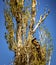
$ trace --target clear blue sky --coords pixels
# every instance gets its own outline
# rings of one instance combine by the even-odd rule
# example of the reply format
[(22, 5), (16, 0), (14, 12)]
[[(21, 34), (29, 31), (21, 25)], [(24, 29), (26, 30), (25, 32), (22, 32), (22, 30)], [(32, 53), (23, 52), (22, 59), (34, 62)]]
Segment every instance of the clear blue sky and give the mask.
[[(53, 52), (52, 56), (51, 65), (56, 65), (56, 0), (40, 0), (40, 4), (39, 8), (40, 6), (39, 10), (37, 18), (38, 16), (39, 18), (39, 15), (44, 13), (43, 10), (45, 7), (49, 8), (51, 11), (48, 17), (46, 18), (45, 23), (46, 26), (50, 32), (52, 36), (53, 40), (54, 48), (53, 47)], [(7, 45), (6, 41), (4, 37), (4, 34), (6, 30), (4, 24), (5, 20), (4, 19), (4, 13), (3, 12), (4, 4), (2, 0), (0, 0), (0, 65), (5, 65), (3, 64), (8, 65), (11, 61), (11, 59), (12, 61), (14, 57), (14, 53), (8, 49), (8, 43)], [(37, 33), (36, 36), (37, 38)]]

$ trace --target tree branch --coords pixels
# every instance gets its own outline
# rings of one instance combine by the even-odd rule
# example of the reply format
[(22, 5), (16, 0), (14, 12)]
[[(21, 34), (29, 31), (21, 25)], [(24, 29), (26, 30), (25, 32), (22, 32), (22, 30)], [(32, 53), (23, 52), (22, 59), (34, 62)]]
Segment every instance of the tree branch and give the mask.
[(45, 13), (43, 17), (41, 14), (39, 22), (37, 24), (33, 30), (33, 34), (40, 25), (46, 18), (50, 12), (50, 9), (46, 14)]

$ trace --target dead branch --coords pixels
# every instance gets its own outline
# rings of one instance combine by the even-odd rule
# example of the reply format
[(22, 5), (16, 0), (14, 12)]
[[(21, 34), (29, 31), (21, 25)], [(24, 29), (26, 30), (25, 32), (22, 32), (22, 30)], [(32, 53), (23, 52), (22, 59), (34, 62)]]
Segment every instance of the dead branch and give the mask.
[(50, 9), (46, 14), (45, 13), (43, 17), (41, 14), (39, 22), (37, 24), (33, 30), (33, 34), (40, 25), (46, 18), (50, 12)]

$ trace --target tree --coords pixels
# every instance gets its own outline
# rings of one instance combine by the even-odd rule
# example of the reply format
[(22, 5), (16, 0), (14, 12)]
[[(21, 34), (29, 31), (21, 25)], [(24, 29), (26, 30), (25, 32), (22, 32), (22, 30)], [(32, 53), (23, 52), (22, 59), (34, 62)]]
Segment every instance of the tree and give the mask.
[[(30, 1), (26, 0), (28, 1), (24, 0), (6, 0), (5, 3), (6, 3), (6, 7), (4, 11), (5, 21), (5, 25), (7, 30), (5, 34), (5, 39), (6, 37), (7, 42), (9, 45), (9, 49), (13, 51), (15, 54), (15, 58), (13, 64), (16, 65), (46, 65), (46, 51), (47, 53), (46, 49), (47, 47), (44, 43), (43, 47), (38, 40), (37, 42), (37, 39), (33, 37), (33, 33), (34, 34), (36, 30), (46, 18), (48, 15), (50, 11), (49, 9), (48, 12), (47, 12), (43, 15), (41, 15), (39, 21), (35, 27), (34, 27), (36, 19), (35, 21), (36, 12), (36, 8), (37, 2), (36, 0), (28, 0)], [(42, 43), (41, 39), (40, 40)], [(28, 6), (27, 4), (28, 2)]]

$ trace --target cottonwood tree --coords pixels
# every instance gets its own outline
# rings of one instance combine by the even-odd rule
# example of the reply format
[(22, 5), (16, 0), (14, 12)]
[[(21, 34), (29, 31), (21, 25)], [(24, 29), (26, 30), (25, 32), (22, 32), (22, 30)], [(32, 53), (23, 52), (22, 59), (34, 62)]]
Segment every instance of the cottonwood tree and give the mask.
[[(5, 25), (7, 30), (5, 34), (5, 37), (9, 46), (9, 49), (13, 51), (15, 53), (15, 57), (13, 63), (13, 65), (46, 65), (47, 61), (45, 60), (47, 60), (46, 55), (47, 50), (45, 49), (47, 49), (47, 45), (43, 44), (43, 46), (39, 43), (44, 43), (42, 39), (43, 35), (44, 35), (47, 37), (49, 36), (47, 36), (46, 35), (48, 35), (48, 33), (46, 34), (43, 32), (45, 31), (46, 33), (45, 29), (44, 31), (41, 29), (43, 27), (40, 27), (42, 23), (46, 18), (48, 15), (50, 11), (49, 9), (47, 12), (44, 13), (46, 14), (40, 15), (40, 18), (37, 24), (35, 26), (36, 20), (35, 16), (36, 18), (36, 5), (38, 4), (37, 0), (6, 0), (4, 1), (5, 3), (4, 15), (5, 17)], [(40, 28), (39, 29), (42, 34), (38, 34), (40, 35), (40, 40), (38, 40), (33, 36), (39, 26)], [(49, 55), (48, 56), (50, 57), (50, 50), (49, 53), (48, 51)], [(49, 62), (49, 57), (48, 60)], [(49, 51), (49, 48), (48, 49)]]

